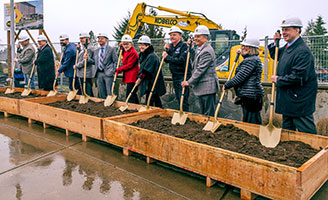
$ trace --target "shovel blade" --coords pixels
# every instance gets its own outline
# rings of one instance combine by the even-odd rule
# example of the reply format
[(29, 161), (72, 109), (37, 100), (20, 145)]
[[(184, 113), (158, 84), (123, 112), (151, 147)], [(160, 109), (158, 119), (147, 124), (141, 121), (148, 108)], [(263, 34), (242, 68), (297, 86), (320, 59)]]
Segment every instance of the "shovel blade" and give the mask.
[(78, 91), (76, 90), (72, 91), (70, 91), (67, 96), (67, 101), (70, 101), (74, 99)]
[(204, 126), (203, 130), (207, 131), (211, 131), (213, 133), (216, 131), (221, 124), (220, 122), (216, 121), (208, 121), (206, 125)]
[(52, 90), (48, 92), (50, 93), (47, 94), (47, 97), (54, 96), (58, 93), (57, 92), (56, 90)]
[(138, 112), (141, 112), (146, 111), (151, 109), (147, 109), (147, 106), (143, 106), (139, 108)]
[(24, 90), (21, 94), (21, 96), (27, 96), (31, 93), (31, 89), (24, 89)]
[(281, 135), (281, 128), (277, 128), (272, 125), (262, 126), (261, 124), (260, 128), (259, 137), (260, 143), (264, 146), (268, 148), (273, 148), (277, 146), (279, 144)]
[(5, 94), (11, 94), (15, 92), (14, 88), (7, 88), (5, 92)]
[(88, 103), (89, 97), (85, 95), (81, 95), (79, 100), (79, 104), (84, 104)]
[(122, 105), (119, 109), (122, 113), (123, 112), (128, 108), (128, 104), (124, 104), (126, 105)]
[(105, 107), (110, 106), (113, 104), (117, 96), (115, 95), (108, 95), (104, 103), (104, 105)]
[(184, 125), (187, 119), (187, 114), (182, 112), (175, 112), (173, 115), (171, 122), (171, 123), (175, 125), (177, 124)]

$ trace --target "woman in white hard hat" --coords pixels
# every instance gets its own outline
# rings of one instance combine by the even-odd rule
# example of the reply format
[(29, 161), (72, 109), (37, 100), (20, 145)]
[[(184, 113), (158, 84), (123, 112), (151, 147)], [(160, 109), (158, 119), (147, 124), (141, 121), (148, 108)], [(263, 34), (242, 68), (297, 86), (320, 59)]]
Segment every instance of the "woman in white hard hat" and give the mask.
[[(137, 82), (135, 83), (140, 86), (140, 98), (146, 93), (146, 101), (147, 101), (157, 73), (159, 68), (160, 62), (158, 57), (155, 53), (149, 37), (147, 36), (141, 36), (138, 41), (138, 47), (140, 50), (139, 58), (140, 62), (140, 68)], [(162, 107), (160, 96), (165, 95), (166, 91), (163, 74), (160, 70), (160, 72), (153, 94), (150, 103), (151, 106)]]
[(242, 47), (240, 52), (238, 49), (237, 53), (241, 53), (244, 59), (238, 66), (235, 72), (235, 76), (224, 84), (224, 88), (227, 89), (234, 87), (237, 97), (235, 103), (242, 105), (243, 115), (243, 122), (253, 123), (258, 124), (262, 124), (262, 121), (260, 113), (263, 103), (263, 97), (264, 93), (263, 88), (261, 84), (262, 63), (259, 57), (259, 53), (258, 49), (260, 43), (258, 39), (246, 39), (241, 43)]
[[(122, 57), (123, 56), (122, 62), (123, 66), (122, 66), (117, 69), (117, 73), (119, 73), (123, 72), (123, 82), (127, 84), (126, 97), (127, 98), (129, 94), (132, 90), (136, 82), (139, 70), (138, 59), (139, 59), (138, 54), (134, 47), (133, 46), (133, 41), (130, 35), (124, 35), (121, 40), (120, 46), (123, 47)], [(131, 95), (131, 96), (128, 102), (133, 103), (139, 104), (139, 101), (137, 96), (137, 92), (138, 88), (136, 88)]]

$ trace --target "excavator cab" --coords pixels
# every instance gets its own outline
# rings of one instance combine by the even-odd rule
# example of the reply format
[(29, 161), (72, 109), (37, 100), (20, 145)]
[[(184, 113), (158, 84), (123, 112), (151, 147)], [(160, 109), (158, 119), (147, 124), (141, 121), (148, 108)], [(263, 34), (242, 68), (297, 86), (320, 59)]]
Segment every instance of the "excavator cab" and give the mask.
[(229, 61), (231, 50), (232, 47), (240, 44), (240, 36), (233, 30), (222, 30), (212, 29), (210, 30), (211, 36), (211, 44), (215, 52), (216, 56), (216, 71), (219, 72), (229, 72)]

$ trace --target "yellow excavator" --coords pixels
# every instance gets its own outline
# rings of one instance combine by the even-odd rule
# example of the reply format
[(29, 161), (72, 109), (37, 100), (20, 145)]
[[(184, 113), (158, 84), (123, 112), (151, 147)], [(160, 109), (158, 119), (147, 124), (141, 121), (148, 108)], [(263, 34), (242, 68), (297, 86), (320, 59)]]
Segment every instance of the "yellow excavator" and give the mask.
[[(215, 51), (216, 57), (216, 69), (219, 79), (227, 79), (236, 54), (236, 50), (242, 47), (239, 45), (240, 41), (240, 36), (233, 30), (223, 30), (222, 27), (206, 17), (204, 14), (195, 12), (180, 11), (160, 6), (156, 7), (143, 3), (139, 3), (134, 10), (128, 23), (126, 30), (124, 34), (127, 34), (134, 38), (140, 29), (143, 27), (144, 23), (165, 27), (169, 28), (173, 26), (177, 26), (182, 30), (193, 32), (198, 25), (204, 25), (208, 27), (210, 31), (210, 35), (209, 39)], [(260, 56), (263, 63), (267, 62), (269, 67), (267, 71), (263, 69), (262, 81), (269, 81), (264, 77), (271, 77), (272, 71), (273, 61), (268, 54), (265, 57), (264, 48), (262, 45), (260, 48)], [(155, 9), (173, 14), (168, 16), (157, 16)], [(146, 13), (147, 6), (149, 9), (149, 14)], [(238, 62), (242, 62), (242, 58), (240, 58)]]

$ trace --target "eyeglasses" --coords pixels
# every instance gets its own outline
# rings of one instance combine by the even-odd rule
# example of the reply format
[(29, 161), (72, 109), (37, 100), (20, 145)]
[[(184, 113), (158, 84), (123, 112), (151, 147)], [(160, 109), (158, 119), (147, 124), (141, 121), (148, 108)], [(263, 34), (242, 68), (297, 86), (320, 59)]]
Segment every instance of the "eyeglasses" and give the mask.
[(123, 46), (127, 46), (131, 43), (122, 43)]

